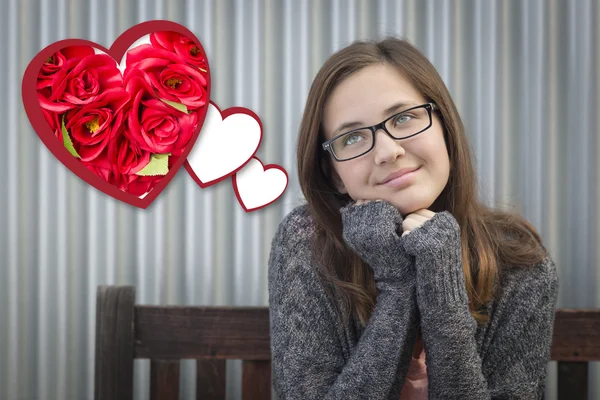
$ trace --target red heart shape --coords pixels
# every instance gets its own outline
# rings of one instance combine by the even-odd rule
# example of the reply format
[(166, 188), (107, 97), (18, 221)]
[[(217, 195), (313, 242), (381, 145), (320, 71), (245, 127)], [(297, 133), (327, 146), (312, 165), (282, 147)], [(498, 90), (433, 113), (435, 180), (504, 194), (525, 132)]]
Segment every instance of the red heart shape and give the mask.
[[(30, 122), (40, 138), (52, 153), (68, 168), (86, 182), (112, 197), (140, 208), (146, 208), (168, 184), (185, 161), (199, 134), (208, 109), (210, 96), (210, 71), (205, 52), (199, 40), (185, 27), (169, 21), (150, 21), (133, 26), (118, 37), (109, 50), (85, 39), (67, 39), (51, 44), (39, 52), (29, 64), (24, 74), (22, 85), (23, 102)], [(120, 75), (110, 60), (122, 60), (127, 51), (127, 68)], [(152, 45), (130, 47), (146, 35), (151, 35)], [(90, 48), (102, 51), (107, 55), (89, 54)], [(146, 168), (151, 159), (155, 168)], [(168, 161), (164, 160), (166, 154), (170, 154)]]

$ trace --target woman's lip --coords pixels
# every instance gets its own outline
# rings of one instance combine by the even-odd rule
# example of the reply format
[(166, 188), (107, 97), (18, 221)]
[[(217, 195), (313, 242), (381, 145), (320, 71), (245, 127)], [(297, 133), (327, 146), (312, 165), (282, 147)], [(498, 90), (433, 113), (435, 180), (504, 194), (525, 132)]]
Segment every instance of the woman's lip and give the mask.
[(396, 188), (410, 185), (413, 181), (417, 173), (420, 169), (420, 167), (415, 170), (411, 172), (405, 174), (400, 177), (393, 179), (382, 184), (383, 186), (394, 187)]

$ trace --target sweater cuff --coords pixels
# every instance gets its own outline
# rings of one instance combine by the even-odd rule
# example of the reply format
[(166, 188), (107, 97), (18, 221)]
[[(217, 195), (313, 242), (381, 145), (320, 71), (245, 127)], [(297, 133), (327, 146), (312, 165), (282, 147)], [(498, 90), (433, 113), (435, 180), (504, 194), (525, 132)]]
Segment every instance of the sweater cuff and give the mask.
[(417, 282), (417, 294), (420, 307), (437, 307), (448, 305), (468, 307), (468, 298), (462, 266), (460, 227), (454, 217), (446, 210), (435, 215), (420, 226), (402, 238), (401, 242), (407, 253), (416, 256)]
[(376, 200), (358, 205), (352, 204), (340, 209), (343, 227), (343, 238), (346, 244), (358, 254), (372, 269), (377, 286), (380, 290), (384, 287), (397, 286), (398, 281), (407, 282), (416, 280), (412, 258), (405, 253), (400, 244), (400, 235), (402, 223), (402, 217), (397, 208), (388, 202), (381, 200)]

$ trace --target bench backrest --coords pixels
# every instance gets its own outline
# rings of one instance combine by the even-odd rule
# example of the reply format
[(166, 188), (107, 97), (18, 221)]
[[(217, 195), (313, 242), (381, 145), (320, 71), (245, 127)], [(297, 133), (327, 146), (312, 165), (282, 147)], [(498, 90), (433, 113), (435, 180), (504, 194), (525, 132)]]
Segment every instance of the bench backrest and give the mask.
[[(95, 400), (133, 399), (134, 359), (151, 359), (150, 386), (151, 399), (179, 399), (179, 363), (181, 359), (197, 359), (197, 399), (224, 399), (226, 384), (226, 359), (242, 359), (242, 395), (244, 399), (271, 399), (271, 375), (268, 307), (232, 307), (148, 306), (135, 304), (135, 288), (130, 286), (99, 286), (97, 294), (95, 380)], [(600, 360), (600, 310), (560, 309), (556, 313), (551, 359), (558, 362), (558, 399), (587, 399), (588, 387), (588, 362)]]

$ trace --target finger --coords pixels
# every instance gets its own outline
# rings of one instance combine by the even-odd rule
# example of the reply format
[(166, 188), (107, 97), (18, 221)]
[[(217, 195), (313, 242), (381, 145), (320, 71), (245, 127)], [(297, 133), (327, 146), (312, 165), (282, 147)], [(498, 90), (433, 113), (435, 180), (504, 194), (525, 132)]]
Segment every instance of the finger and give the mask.
[(403, 219), (402, 226), (403, 230), (411, 230), (415, 229), (419, 226), (422, 225), (417, 221), (416, 221), (413, 219), (405, 219), (404, 221)]
[(429, 219), (433, 217), (436, 213), (430, 210), (426, 209), (419, 209), (421, 210), (415, 211), (415, 214), (421, 215)]
[(410, 214), (409, 213), (405, 219), (407, 222), (408, 220), (410, 225), (412, 226), (419, 226), (426, 222), (429, 218), (419, 214), (413, 213)]
[(405, 230), (401, 236), (403, 237), (410, 233), (410, 230), (407, 230), (406, 232)]
[(412, 215), (411, 213), (411, 218), (418, 222), (422, 224), (423, 223), (429, 219), (430, 219), (429, 217), (419, 214), (413, 213)]

